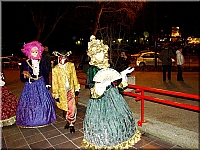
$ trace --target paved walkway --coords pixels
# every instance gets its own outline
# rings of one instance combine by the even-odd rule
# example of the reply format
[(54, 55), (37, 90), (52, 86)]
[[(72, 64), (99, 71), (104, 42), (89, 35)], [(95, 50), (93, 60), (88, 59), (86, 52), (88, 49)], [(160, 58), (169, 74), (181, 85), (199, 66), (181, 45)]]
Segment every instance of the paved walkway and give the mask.
[[(172, 143), (174, 145), (178, 145), (185, 148), (189, 148), (198, 149), (199, 147), (199, 113), (189, 111), (171, 107), (153, 103), (149, 102), (145, 102), (145, 120), (147, 120), (147, 123), (144, 123), (142, 127), (138, 128), (143, 132), (159, 138), (166, 142)], [(163, 89), (194, 94), (199, 94), (199, 72), (184, 72), (183, 77), (186, 82), (180, 82), (176, 81), (176, 73), (172, 71), (172, 78), (171, 82), (162, 82), (162, 72), (133, 72), (132, 75), (134, 75), (136, 79), (136, 85), (140, 85), (142, 86)], [(15, 94), (19, 97), (21, 93), (23, 87), (23, 83), (20, 82), (19, 77), (19, 70), (5, 70), (6, 84), (9, 89)], [(127, 103), (131, 109), (137, 121), (140, 119), (140, 102), (136, 102), (132, 97), (125, 96)], [(79, 99), (79, 105), (86, 107), (89, 97), (89, 90), (84, 88), (82, 84)], [(199, 106), (199, 102), (192, 101), (176, 98), (162, 96), (161, 98), (165, 99), (169, 99), (174, 101), (188, 103)], [(85, 76), (85, 74), (78, 72), (78, 76)], [(149, 93), (145, 93), (148, 95), (159, 97), (159, 95), (153, 95)], [(82, 82), (84, 80), (79, 80)]]

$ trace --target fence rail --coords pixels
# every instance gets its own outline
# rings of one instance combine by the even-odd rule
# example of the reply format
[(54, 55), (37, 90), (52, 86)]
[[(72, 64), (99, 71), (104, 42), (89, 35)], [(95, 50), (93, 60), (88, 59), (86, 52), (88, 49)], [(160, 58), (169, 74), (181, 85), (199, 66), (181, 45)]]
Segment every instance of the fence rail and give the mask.
[[(143, 125), (141, 124), (146, 122), (144, 115), (144, 102), (145, 100), (148, 101), (161, 104), (170, 106), (174, 107), (188, 110), (198, 112), (199, 114), (200, 110), (200, 107), (198, 106), (187, 104), (176, 102), (174, 102), (170, 100), (162, 99), (149, 96), (145, 96), (145, 92), (169, 96), (182, 98), (190, 100), (199, 101), (200, 101), (200, 96), (198, 95), (185, 93), (172, 91), (160, 89), (152, 88), (147, 87), (128, 84), (128, 88), (136, 90), (135, 91), (135, 93), (131, 92), (124, 92), (123, 94), (127, 96), (134, 97), (136, 98), (135, 101), (141, 101), (141, 111), (140, 109), (141, 115), (140, 119), (138, 122), (138, 126), (142, 126)], [(82, 76), (78, 76), (79, 79), (86, 79), (86, 77)], [(79, 84), (86, 85), (86, 83), (84, 82), (78, 82), (81, 83)]]

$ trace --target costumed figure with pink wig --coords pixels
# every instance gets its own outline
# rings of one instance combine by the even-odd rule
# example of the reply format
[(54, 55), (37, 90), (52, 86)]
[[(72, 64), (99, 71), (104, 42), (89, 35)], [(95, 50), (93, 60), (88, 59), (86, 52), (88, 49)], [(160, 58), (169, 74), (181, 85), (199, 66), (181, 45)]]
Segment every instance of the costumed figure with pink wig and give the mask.
[(33, 128), (42, 127), (50, 124), (56, 121), (56, 110), (55, 102), (49, 89), (48, 90), (49, 84), (48, 77), (48, 73), (46, 69), (45, 61), (42, 58), (42, 54), (44, 50), (44, 47), (37, 41), (32, 41), (32, 42), (25, 44), (24, 45), (24, 49), (23, 47), (22, 51), (28, 58), (27, 60), (23, 61), (20, 70), (20, 80), (25, 83), (19, 100), (16, 112), (16, 123), (19, 127), (26, 128)]

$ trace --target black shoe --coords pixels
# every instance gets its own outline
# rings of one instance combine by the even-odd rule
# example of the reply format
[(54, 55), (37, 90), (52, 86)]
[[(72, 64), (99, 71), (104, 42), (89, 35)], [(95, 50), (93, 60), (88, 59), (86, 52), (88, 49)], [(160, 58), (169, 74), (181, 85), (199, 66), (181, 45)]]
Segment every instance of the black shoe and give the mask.
[(69, 127), (69, 122), (67, 122), (64, 128), (64, 129), (68, 129)]
[(75, 131), (74, 126), (70, 126), (70, 133), (75, 133)]

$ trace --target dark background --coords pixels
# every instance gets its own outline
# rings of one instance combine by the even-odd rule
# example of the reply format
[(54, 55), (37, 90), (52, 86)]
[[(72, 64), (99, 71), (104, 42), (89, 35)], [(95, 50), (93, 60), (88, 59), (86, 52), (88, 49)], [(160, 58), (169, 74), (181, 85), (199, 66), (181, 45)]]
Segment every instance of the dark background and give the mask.
[[(157, 31), (164, 30), (170, 33), (172, 26), (179, 26), (181, 31), (182, 37), (186, 38), (189, 36), (200, 37), (199, 30), (200, 25), (199, 22), (199, 2), (147, 2), (144, 7), (139, 13), (133, 28), (131, 29), (140, 33), (147, 31), (151, 34), (153, 34)], [(2, 2), (1, 5), (2, 9), (1, 13), (2, 17), (2, 54), (6, 53), (10, 53), (21, 54), (20, 50), (25, 42), (29, 42), (33, 40), (36, 36), (37, 31), (34, 25), (29, 11), (24, 8), (23, 4), (28, 2)], [(49, 38), (47, 43), (52, 46), (51, 51), (57, 47), (57, 48), (65, 42), (69, 49), (73, 49), (76, 45), (70, 43), (74, 43), (74, 37), (83, 37), (88, 39), (90, 35), (90, 30), (83, 29), (91, 25), (89, 15), (84, 15), (84, 19), (89, 21), (84, 24), (79, 24), (79, 20), (76, 20), (75, 24), (69, 26), (74, 26), (74, 28), (68, 28), (68, 22), (66, 16), (65, 21), (60, 22), (57, 26), (55, 30)], [(55, 5), (56, 8), (56, 2), (46, 2), (46, 5)], [(73, 5), (77, 5), (79, 3), (63, 2), (63, 4), (70, 3)], [(82, 46), (82, 49), (85, 49), (85, 46)], [(52, 13), (54, 10), (52, 8)], [(70, 16), (73, 17), (73, 14)]]

